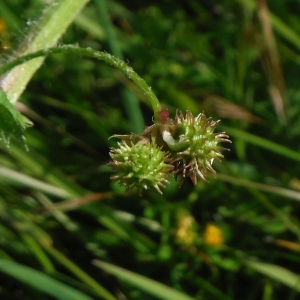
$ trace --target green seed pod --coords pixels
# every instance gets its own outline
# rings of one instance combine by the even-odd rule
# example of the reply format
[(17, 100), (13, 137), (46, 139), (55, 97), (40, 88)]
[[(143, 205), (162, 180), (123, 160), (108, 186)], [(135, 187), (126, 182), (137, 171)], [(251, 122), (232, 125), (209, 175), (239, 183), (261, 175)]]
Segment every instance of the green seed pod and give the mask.
[(111, 177), (114, 181), (119, 181), (120, 184), (127, 187), (127, 191), (131, 192), (135, 186), (138, 188), (141, 195), (143, 189), (147, 190), (152, 186), (160, 193), (162, 194), (160, 187), (165, 187), (165, 183), (169, 183), (166, 177), (170, 176), (174, 167), (168, 163), (169, 159), (169, 153), (161, 150), (161, 147), (144, 139), (137, 143), (127, 143), (123, 140), (118, 144), (120, 148), (111, 148), (110, 155), (113, 161), (109, 163), (109, 164), (117, 174)]
[(175, 178), (180, 175), (183, 177), (181, 183), (183, 182), (186, 177), (190, 177), (193, 183), (197, 184), (197, 174), (201, 179), (206, 181), (205, 176), (208, 170), (215, 176), (216, 172), (212, 166), (214, 159), (220, 160), (223, 156), (220, 151), (226, 149), (216, 145), (220, 142), (231, 142), (228, 137), (224, 132), (218, 133), (213, 133), (219, 121), (212, 121), (209, 119), (202, 113), (195, 117), (192, 114), (188, 109), (185, 117), (180, 111), (175, 117), (176, 137), (169, 132), (165, 131), (162, 134), (164, 140), (172, 151), (171, 152), (173, 158), (171, 164), (174, 164), (174, 174)]

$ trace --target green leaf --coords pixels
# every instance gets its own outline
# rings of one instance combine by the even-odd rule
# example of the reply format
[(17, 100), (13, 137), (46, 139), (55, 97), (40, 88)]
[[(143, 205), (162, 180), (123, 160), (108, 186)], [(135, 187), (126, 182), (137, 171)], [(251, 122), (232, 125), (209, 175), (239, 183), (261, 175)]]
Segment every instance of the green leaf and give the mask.
[(232, 136), (238, 139), (252, 144), (283, 156), (294, 160), (300, 162), (300, 154), (299, 152), (289, 148), (281, 145), (265, 138), (249, 133), (239, 129), (227, 127), (225, 126), (221, 126), (222, 129), (231, 136)]
[(300, 275), (294, 273), (280, 266), (275, 265), (261, 262), (259, 261), (246, 261), (245, 264), (249, 267), (262, 274), (267, 276), (288, 286), (296, 291), (300, 292)]
[(25, 142), (24, 133), (25, 127), (29, 125), (28, 120), (18, 112), (14, 105), (10, 102), (6, 95), (4, 91), (0, 89), (0, 135), (1, 143), (7, 148), (9, 148), (9, 144), (11, 136), (13, 135), (25, 146)]
[[(89, 0), (79, 0), (75, 1), (71, 0), (61, 0), (59, 1), (49, 1), (47, 7), (43, 10), (43, 14), (40, 18), (38, 22), (34, 22), (34, 25), (24, 40), (21, 47), (15, 52), (15, 58), (38, 50), (47, 48), (57, 44), (57, 42), (80, 11), (85, 6)], [(12, 103), (16, 102), (26, 87), (32, 76), (44, 61), (44, 56), (35, 60), (32, 60), (21, 66), (16, 67), (3, 76), (1, 86), (6, 91), (8, 96)]]
[(160, 299), (171, 300), (169, 299), (184, 300), (194, 300), (191, 297), (173, 289), (163, 284), (143, 276), (127, 270), (98, 260), (93, 263), (98, 267), (133, 285), (138, 288)]
[(83, 282), (87, 285), (93, 288), (94, 292), (95, 292), (104, 299), (109, 300), (118, 300), (109, 292), (94, 279), (91, 277), (86, 273), (79, 267), (59, 251), (52, 247), (47, 247), (46, 249), (59, 263), (65, 267), (76, 276)]
[(92, 298), (75, 289), (60, 282), (54, 279), (49, 276), (31, 268), (19, 264), (15, 262), (3, 259), (0, 259), (0, 271), (7, 274), (24, 283), (36, 289), (57, 299), (66, 300), (92, 300)]
[(65, 199), (73, 197), (72, 196), (72, 194), (68, 192), (68, 191), (64, 189), (45, 182), (41, 181), (29, 176), (17, 171), (7, 168), (3, 166), (0, 166), (0, 179), (2, 183), (6, 183), (6, 184), (14, 186), (14, 185), (24, 187), (28, 187), (57, 197)]

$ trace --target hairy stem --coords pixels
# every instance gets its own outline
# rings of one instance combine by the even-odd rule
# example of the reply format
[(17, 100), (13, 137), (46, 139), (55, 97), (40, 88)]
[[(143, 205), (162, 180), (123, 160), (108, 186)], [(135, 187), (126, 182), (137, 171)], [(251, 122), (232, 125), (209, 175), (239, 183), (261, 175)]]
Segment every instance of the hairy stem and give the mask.
[(110, 54), (103, 52), (94, 50), (90, 48), (82, 48), (71, 45), (62, 45), (64, 46), (50, 48), (34, 52), (24, 56), (18, 58), (8, 63), (0, 68), (0, 76), (4, 74), (13, 68), (17, 66), (27, 62), (33, 59), (51, 54), (63, 53), (68, 54), (74, 54), (94, 58), (100, 60), (117, 68), (124, 72), (145, 94), (148, 98), (154, 112), (155, 120), (159, 122), (159, 112), (162, 108), (156, 96), (153, 92), (151, 88), (146, 83), (136, 72), (123, 61), (117, 58)]

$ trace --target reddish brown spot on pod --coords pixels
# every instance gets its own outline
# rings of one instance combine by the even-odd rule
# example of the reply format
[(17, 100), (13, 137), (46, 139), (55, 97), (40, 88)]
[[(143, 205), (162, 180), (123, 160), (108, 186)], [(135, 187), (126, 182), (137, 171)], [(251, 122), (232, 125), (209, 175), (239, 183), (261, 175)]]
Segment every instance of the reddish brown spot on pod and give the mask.
[(157, 114), (159, 114), (160, 120), (161, 122), (165, 122), (169, 117), (169, 113), (168, 109), (163, 109)]

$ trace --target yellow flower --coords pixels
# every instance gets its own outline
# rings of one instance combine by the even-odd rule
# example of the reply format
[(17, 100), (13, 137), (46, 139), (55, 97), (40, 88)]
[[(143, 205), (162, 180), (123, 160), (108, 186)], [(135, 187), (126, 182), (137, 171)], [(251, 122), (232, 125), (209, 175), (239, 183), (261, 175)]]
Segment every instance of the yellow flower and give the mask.
[(193, 243), (195, 238), (195, 233), (193, 227), (195, 221), (192, 215), (183, 215), (179, 217), (178, 226), (178, 227), (176, 231), (176, 236), (181, 243), (184, 244), (188, 244), (188, 245)]
[(6, 32), (7, 27), (6, 23), (4, 19), (0, 18), (0, 33), (4, 32), (5, 30)]
[(204, 240), (206, 245), (213, 246), (217, 246), (223, 243), (223, 234), (220, 228), (212, 224), (207, 224), (206, 229), (205, 227)]

